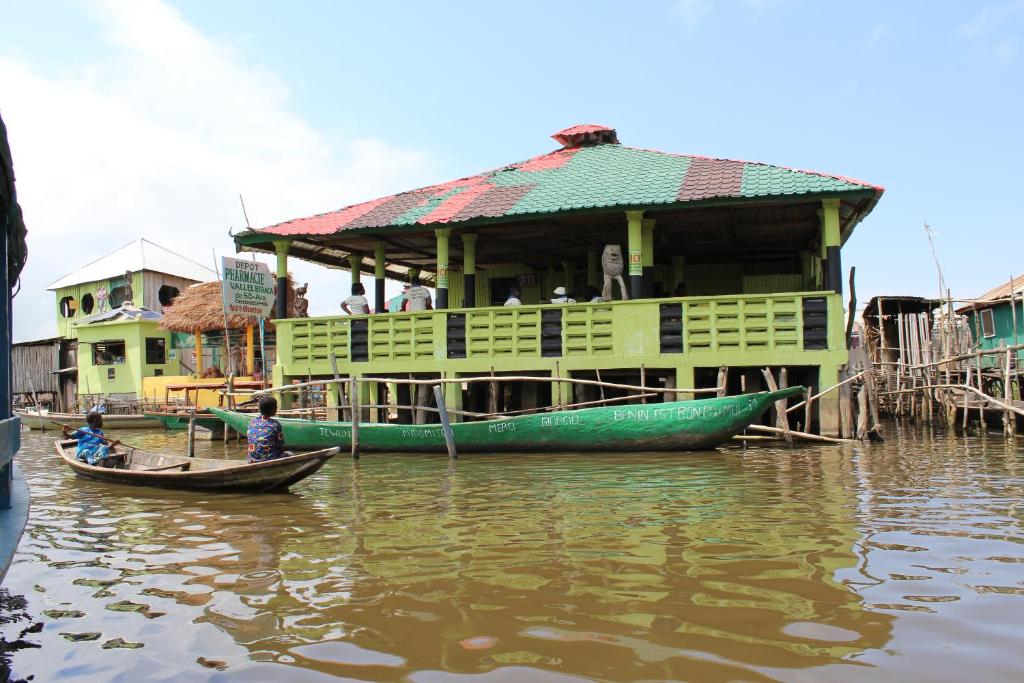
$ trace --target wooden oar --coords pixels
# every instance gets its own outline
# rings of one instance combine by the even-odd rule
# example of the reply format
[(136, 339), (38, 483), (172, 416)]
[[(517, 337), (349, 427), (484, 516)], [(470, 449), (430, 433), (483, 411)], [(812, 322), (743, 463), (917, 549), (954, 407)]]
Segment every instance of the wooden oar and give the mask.
[[(133, 450), (145, 450), (145, 449), (123, 441), (117, 440), (117, 444), (123, 445)], [(116, 445), (115, 441), (101, 435), (92, 434), (101, 440), (111, 445)], [(68, 425), (51, 420), (48, 421), (63, 428)]]

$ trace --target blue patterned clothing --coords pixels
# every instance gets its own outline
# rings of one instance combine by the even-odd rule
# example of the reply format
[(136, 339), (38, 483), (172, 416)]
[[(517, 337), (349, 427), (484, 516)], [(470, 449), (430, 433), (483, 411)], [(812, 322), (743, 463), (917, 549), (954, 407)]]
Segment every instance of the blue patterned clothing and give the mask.
[(77, 429), (70, 437), (77, 440), (76, 458), (91, 465), (95, 465), (100, 460), (109, 456), (110, 447), (102, 438), (103, 430), (87, 426)]
[(259, 416), (251, 421), (247, 429), (248, 449), (248, 462), (253, 463), (276, 459), (284, 456), (284, 437), (283, 430), (279, 422), (271, 418), (266, 418)]

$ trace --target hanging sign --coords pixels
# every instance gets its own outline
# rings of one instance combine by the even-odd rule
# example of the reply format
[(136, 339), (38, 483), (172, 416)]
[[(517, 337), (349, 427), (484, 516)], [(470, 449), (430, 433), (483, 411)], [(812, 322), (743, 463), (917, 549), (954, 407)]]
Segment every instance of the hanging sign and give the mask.
[(256, 317), (270, 317), (274, 306), (275, 296), (275, 282), (267, 265), (258, 262), (222, 256), (222, 287), (224, 310), (227, 315), (240, 315)]

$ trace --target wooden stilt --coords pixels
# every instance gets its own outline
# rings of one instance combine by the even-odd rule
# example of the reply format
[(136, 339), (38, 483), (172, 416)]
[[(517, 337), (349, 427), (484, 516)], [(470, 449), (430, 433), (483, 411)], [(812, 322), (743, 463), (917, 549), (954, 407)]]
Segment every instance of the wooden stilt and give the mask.
[(360, 413), (358, 383), (358, 378), (354, 375), (350, 377), (349, 387), (351, 422), (351, 457), (358, 460), (360, 456), (359, 445), (359, 426), (361, 417)]

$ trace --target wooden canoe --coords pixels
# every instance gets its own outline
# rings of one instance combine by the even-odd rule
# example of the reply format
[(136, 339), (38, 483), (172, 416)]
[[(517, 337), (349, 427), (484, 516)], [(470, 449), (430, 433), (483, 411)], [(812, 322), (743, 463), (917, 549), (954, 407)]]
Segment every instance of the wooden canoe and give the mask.
[[(630, 452), (699, 450), (711, 448), (728, 440), (754, 422), (776, 401), (805, 393), (803, 386), (778, 391), (687, 401), (579, 409), (452, 424), (456, 447), (459, 452)], [(385, 452), (445, 452), (446, 448), (440, 424), (412, 425), (361, 423), (359, 427), (359, 450)], [(351, 423), (277, 418), (282, 425), (287, 447), (294, 449), (314, 449), (335, 446), (346, 448), (351, 444)], [(212, 412), (233, 429), (244, 433), (253, 415), (212, 408)]]
[[(59, 431), (61, 425), (77, 428), (86, 425), (85, 414), (72, 414), (18, 409), (14, 411), (21, 419), (23, 425), (34, 430), (50, 430)], [(103, 414), (104, 429), (135, 429), (158, 428), (162, 426), (160, 421), (156, 418), (141, 414)]]
[(118, 462), (116, 467), (93, 466), (76, 459), (77, 442), (73, 440), (56, 440), (56, 450), (63, 460), (78, 476), (109, 483), (216, 492), (280, 492), (314, 473), (338, 452), (339, 448), (330, 448), (298, 454), (264, 462), (250, 464), (244, 461), (200, 458), (189, 458), (184, 456), (152, 453), (120, 447), (125, 453), (123, 462)]
[[(144, 416), (157, 420), (165, 429), (173, 431), (187, 429), (190, 419), (190, 413), (179, 411), (157, 411), (144, 411)], [(205, 409), (196, 412), (196, 425), (213, 431), (221, 426), (221, 420)]]

